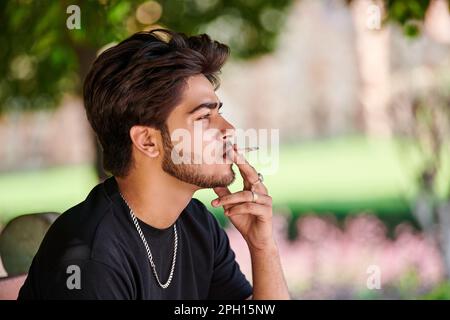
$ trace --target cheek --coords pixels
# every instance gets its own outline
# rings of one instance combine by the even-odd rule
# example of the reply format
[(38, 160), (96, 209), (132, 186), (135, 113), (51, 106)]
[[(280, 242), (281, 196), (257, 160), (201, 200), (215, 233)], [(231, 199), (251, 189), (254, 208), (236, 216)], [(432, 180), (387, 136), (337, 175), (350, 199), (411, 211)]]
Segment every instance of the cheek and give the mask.
[(211, 142), (217, 141), (217, 133), (215, 131), (211, 130), (208, 130), (203, 133), (202, 142), (203, 140), (203, 145), (213, 143)]
[(217, 139), (218, 139), (216, 130), (208, 129), (202, 124), (197, 124), (191, 132), (191, 137), (192, 145), (195, 146), (199, 147), (203, 149), (209, 145), (216, 143), (217, 143)]
[(217, 158), (218, 152), (222, 155), (220, 140), (220, 131), (215, 129), (208, 129), (204, 122), (199, 121), (194, 124), (192, 129), (189, 132), (190, 149), (184, 148), (185, 151), (189, 153), (194, 155), (195, 159), (202, 162), (204, 164), (210, 165), (217, 162)]

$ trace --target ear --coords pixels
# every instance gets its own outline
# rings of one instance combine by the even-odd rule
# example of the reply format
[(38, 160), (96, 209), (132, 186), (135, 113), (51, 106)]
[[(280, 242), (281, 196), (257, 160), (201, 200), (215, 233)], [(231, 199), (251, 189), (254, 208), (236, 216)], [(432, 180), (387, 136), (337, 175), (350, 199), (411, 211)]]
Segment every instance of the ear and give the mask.
[(160, 147), (162, 147), (160, 144), (161, 138), (160, 140), (160, 135), (159, 131), (151, 127), (135, 125), (130, 130), (130, 137), (134, 146), (143, 153), (151, 158), (155, 158), (159, 156), (160, 152)]

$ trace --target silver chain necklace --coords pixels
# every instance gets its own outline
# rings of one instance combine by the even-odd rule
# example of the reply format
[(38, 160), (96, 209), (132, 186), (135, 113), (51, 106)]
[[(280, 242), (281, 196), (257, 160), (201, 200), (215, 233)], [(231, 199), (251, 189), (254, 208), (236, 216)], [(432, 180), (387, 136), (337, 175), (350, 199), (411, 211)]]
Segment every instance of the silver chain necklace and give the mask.
[(178, 239), (177, 235), (176, 222), (173, 227), (175, 236), (174, 243), (174, 251), (172, 264), (170, 274), (168, 279), (166, 283), (164, 284), (161, 283), (157, 274), (156, 269), (151, 252), (149, 246), (141, 229), (134, 213), (127, 201), (125, 200), (124, 196), (120, 193), (122, 198), (127, 205), (130, 210), (130, 215), (142, 241), (144, 245), (147, 252), (148, 259), (152, 268), (155, 277), (160, 287), (165, 289), (169, 286), (172, 279), (176, 260), (177, 247)]

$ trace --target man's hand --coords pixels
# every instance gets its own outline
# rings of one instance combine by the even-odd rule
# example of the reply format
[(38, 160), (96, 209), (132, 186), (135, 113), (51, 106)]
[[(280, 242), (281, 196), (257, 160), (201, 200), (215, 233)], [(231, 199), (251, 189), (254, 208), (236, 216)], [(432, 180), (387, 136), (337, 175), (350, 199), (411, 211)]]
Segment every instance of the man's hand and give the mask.
[[(249, 246), (249, 249), (260, 250), (264, 250), (275, 246), (272, 231), (272, 199), (268, 194), (267, 189), (259, 179), (257, 172), (236, 149), (235, 144), (232, 156), (233, 161), (237, 166), (244, 181), (244, 186), (243, 190), (232, 194), (227, 187), (218, 187), (213, 189), (219, 197), (211, 202), (214, 207), (223, 206), (225, 211), (225, 215), (228, 216), (233, 224), (243, 236)], [(253, 203), (253, 196), (252, 192), (256, 193), (256, 201)]]
[[(272, 235), (272, 199), (268, 194), (267, 189), (259, 179), (257, 172), (237, 151), (235, 146), (232, 157), (234, 162), (238, 167), (244, 181), (244, 187), (242, 191), (232, 194), (227, 187), (213, 189), (219, 197), (211, 202), (214, 207), (223, 206), (226, 214), (234, 225), (242, 235), (248, 244), (252, 261), (253, 287), (253, 293), (252, 297), (254, 300), (281, 299), (290, 299), (290, 295), (284, 277), (277, 247)], [(258, 194), (254, 203), (252, 191)]]

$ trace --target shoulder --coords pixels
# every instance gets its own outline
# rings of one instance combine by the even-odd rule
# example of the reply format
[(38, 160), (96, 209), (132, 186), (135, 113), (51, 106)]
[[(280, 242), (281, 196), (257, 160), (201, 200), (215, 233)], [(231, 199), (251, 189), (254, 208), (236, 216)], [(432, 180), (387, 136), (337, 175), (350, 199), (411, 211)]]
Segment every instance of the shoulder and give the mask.
[(33, 270), (28, 276), (19, 293), (18, 300), (43, 299), (130, 299), (134, 296), (133, 287), (124, 273), (110, 266), (95, 260), (90, 259), (72, 260), (64, 261), (53, 269), (51, 273), (43, 273), (39, 274)]
[(193, 219), (202, 224), (206, 226), (210, 229), (216, 229), (219, 225), (217, 219), (213, 213), (207, 208), (205, 204), (196, 198), (192, 198), (186, 209), (189, 216)]
[(192, 219), (196, 220), (198, 224), (199, 224), (205, 228), (209, 235), (211, 243), (215, 246), (222, 241), (224, 237), (227, 237), (226, 232), (220, 224), (218, 218), (199, 200), (193, 197), (190, 203), (189, 202), (188, 210), (192, 216)]
[(196, 198), (192, 198), (189, 203), (187, 207), (188, 209), (193, 210), (204, 213), (205, 214), (209, 212), (206, 206), (201, 201)]
[[(120, 222), (111, 202), (105, 192), (104, 187), (101, 182), (91, 190), (85, 200), (72, 207), (60, 215), (51, 226), (47, 232), (33, 260), (28, 273), (28, 277), (23, 290), (28, 293), (23, 296), (45, 297), (52, 293), (62, 296), (66, 289), (65, 282), (72, 273), (81, 272), (83, 276), (82, 284), (86, 292), (94, 293), (100, 296), (105, 292), (125, 292), (129, 293), (128, 279), (124, 271), (122, 262), (123, 252), (123, 242), (120, 237), (124, 237), (124, 233), (120, 229)], [(92, 284), (98, 284), (102, 287), (99, 292), (88, 286)], [(74, 290), (69, 296), (73, 295)]]
[(111, 245), (114, 235), (114, 216), (111, 203), (104, 193), (102, 184), (98, 184), (90, 192), (85, 200), (72, 207), (60, 215), (50, 227), (43, 240), (37, 255), (38, 259), (51, 261), (54, 266), (69, 260), (92, 260), (99, 242), (105, 242), (105, 245)]

